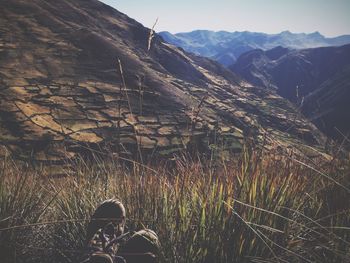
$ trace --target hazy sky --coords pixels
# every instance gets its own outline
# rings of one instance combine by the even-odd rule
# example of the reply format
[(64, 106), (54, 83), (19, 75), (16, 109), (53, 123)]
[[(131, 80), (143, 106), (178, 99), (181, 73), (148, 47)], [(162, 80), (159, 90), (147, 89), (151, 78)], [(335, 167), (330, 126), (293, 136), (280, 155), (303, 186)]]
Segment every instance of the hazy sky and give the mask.
[(278, 33), (285, 30), (289, 30), (292, 32), (303, 32), (307, 33), (318, 31), (327, 36), (335, 36), (343, 34), (350, 34), (350, 0), (156, 0), (102, 0), (106, 3), (114, 7), (120, 11), (137, 20), (147, 27), (151, 27), (158, 16), (159, 21), (156, 27), (156, 31), (169, 31), (173, 33), (191, 31), (197, 29), (201, 29), (235, 31), (250, 31), (272, 33)]

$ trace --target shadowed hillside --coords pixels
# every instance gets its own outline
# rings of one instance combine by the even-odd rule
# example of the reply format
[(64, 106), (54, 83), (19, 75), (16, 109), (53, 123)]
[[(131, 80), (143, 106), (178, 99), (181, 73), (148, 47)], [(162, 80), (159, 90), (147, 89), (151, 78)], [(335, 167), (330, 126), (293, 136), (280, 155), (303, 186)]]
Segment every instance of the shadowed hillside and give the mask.
[(95, 0), (79, 1), (2, 0), (0, 12), (0, 105), (0, 141), (20, 157), (34, 156), (37, 160), (59, 160), (64, 156), (72, 156), (86, 146), (100, 148), (108, 144), (124, 151), (139, 149), (160, 150), (167, 154), (177, 150), (194, 146), (206, 149), (217, 140), (228, 149), (239, 151), (245, 137), (249, 136), (273, 146), (309, 145), (318, 147), (324, 143), (323, 135), (295, 110), (294, 106), (271, 91), (252, 86), (221, 66), (209, 60), (191, 55), (163, 41), (155, 34), (148, 51), (150, 30), (123, 14)]
[(278, 94), (286, 98), (300, 106), (303, 113), (313, 121), (320, 128), (330, 136), (343, 138), (342, 133), (346, 134), (350, 131), (349, 104), (350, 95), (349, 90), (350, 83), (349, 79), (350, 59), (350, 45), (346, 45), (339, 47), (328, 47), (300, 50), (290, 50), (280, 47), (268, 51), (256, 50), (248, 52), (242, 55), (235, 64), (230, 67), (233, 71), (238, 73), (255, 85), (264, 86), (269, 88), (276, 89)]

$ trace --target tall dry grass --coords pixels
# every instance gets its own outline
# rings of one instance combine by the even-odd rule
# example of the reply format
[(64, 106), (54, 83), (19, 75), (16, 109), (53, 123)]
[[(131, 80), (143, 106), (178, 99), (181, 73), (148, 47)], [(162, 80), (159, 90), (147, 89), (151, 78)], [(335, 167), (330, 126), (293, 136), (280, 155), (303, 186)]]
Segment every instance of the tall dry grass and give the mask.
[(34, 170), (10, 160), (4, 160), (2, 164), (0, 190), (0, 258), (8, 262), (75, 262), (84, 252), (85, 226), (95, 206), (104, 199), (117, 197), (126, 205), (129, 229), (134, 230), (146, 227), (156, 230), (162, 244), (162, 262), (350, 262), (350, 245), (349, 165), (347, 161), (337, 161), (312, 169), (295, 160), (293, 156), (284, 157), (256, 149), (245, 149), (243, 153), (228, 160), (219, 158), (208, 160), (186, 155), (178, 156), (174, 162), (159, 162), (155, 165), (146, 166), (135, 163), (121, 162), (111, 157), (95, 157), (89, 160), (80, 158), (66, 165), (66, 178), (49, 178), (44, 170), (38, 169)]

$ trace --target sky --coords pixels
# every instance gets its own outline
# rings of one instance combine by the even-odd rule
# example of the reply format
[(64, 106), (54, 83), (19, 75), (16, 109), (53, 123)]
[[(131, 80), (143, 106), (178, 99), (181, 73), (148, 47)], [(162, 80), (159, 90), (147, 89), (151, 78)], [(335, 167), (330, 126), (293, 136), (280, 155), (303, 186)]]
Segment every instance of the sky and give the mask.
[(172, 33), (187, 32), (198, 29), (205, 29), (218, 31), (222, 30), (229, 31), (247, 31), (271, 33), (278, 33), (282, 31), (288, 30), (294, 33), (311, 33), (317, 31), (326, 36), (332, 37), (344, 34), (350, 34), (350, 0), (101, 0), (105, 3), (128, 15), (141, 23), (145, 26), (151, 28), (158, 17), (159, 19), (155, 29), (157, 32), (164, 31), (168, 31)]

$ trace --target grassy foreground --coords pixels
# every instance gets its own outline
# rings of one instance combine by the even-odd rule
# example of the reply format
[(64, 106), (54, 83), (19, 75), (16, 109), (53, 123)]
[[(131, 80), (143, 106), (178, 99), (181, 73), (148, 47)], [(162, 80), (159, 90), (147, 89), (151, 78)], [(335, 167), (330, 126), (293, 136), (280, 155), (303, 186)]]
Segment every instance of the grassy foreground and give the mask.
[(0, 170), (0, 262), (76, 262), (84, 250), (85, 226), (94, 207), (102, 200), (113, 197), (119, 198), (126, 205), (129, 228), (133, 230), (147, 227), (156, 230), (162, 244), (162, 262), (350, 262), (350, 167), (348, 161), (333, 161), (323, 165), (310, 162), (306, 165), (291, 155), (283, 157), (260, 150), (246, 150), (240, 155), (230, 159), (203, 160), (181, 156), (172, 163), (160, 162), (155, 165), (146, 166), (135, 163), (119, 162), (112, 158), (94, 158), (88, 162), (81, 159), (69, 164), (66, 169), (67, 177), (50, 179), (44, 169), (34, 169), (9, 159), (2, 160)]

